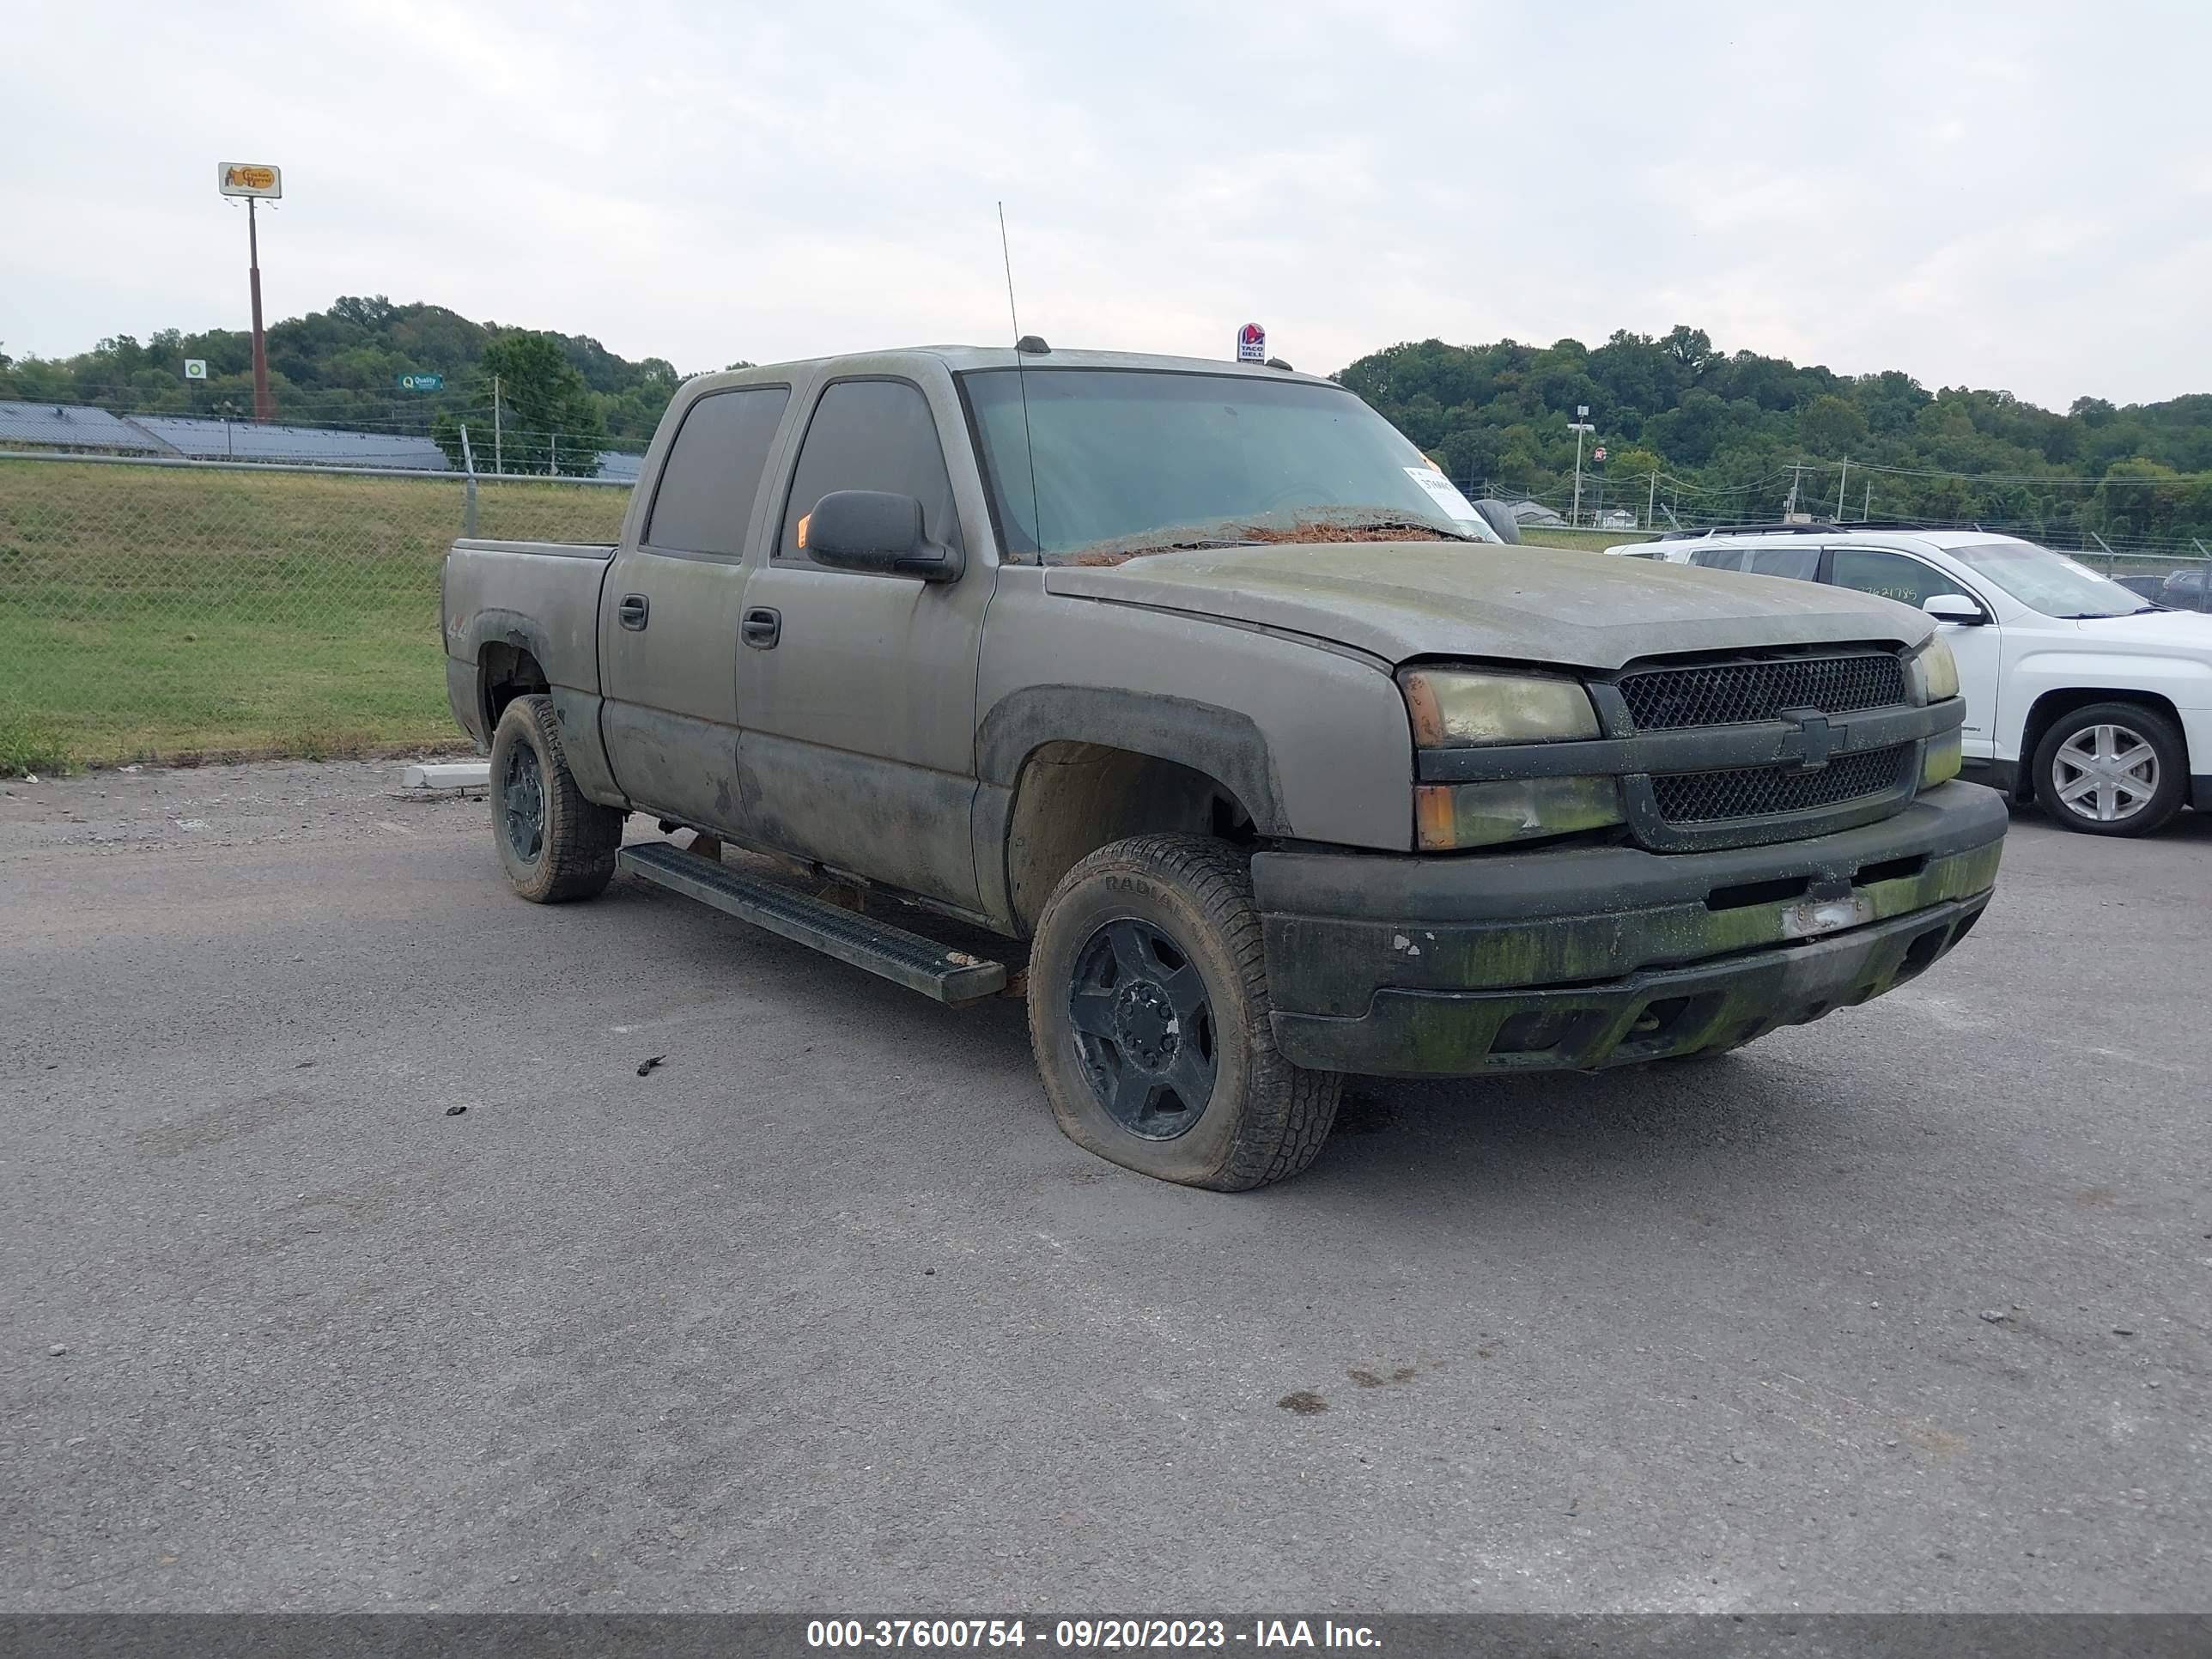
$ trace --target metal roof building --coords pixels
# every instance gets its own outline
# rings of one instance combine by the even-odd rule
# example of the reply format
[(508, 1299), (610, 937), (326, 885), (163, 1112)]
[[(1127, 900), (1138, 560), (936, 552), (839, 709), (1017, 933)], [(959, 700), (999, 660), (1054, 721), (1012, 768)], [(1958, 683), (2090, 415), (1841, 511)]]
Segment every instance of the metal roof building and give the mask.
[(253, 423), (196, 417), (141, 416), (130, 417), (128, 423), (143, 429), (169, 450), (196, 459), (296, 462), (319, 465), (378, 467), (440, 471), (450, 470), (445, 453), (428, 437)]
[[(456, 471), (437, 444), (428, 437), (180, 416), (118, 416), (95, 407), (0, 400), (0, 447), (32, 447), (210, 460), (295, 464), (318, 466), (400, 469), (431, 472)], [(596, 457), (597, 479), (636, 483), (644, 457), (631, 452), (601, 451)], [(480, 465), (489, 465), (489, 455), (480, 443), (477, 450)]]
[(33, 447), (121, 453), (171, 453), (162, 441), (104, 410), (96, 408), (0, 400), (0, 446)]

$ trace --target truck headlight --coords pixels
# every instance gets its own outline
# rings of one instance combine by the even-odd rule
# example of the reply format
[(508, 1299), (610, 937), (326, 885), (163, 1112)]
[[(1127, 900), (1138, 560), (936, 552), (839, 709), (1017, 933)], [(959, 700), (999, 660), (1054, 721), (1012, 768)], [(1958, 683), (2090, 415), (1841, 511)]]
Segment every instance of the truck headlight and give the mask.
[(1912, 659), (1923, 684), (1925, 702), (1933, 703), (1960, 696), (1960, 689), (1956, 661), (1947, 641), (1938, 635), (1930, 636)]
[(1569, 834), (1622, 822), (1617, 781), (1610, 776), (1566, 776), (1416, 787), (1415, 794), (1416, 842), (1419, 851), (1440, 852)]
[[(1597, 739), (1602, 732), (1589, 696), (1579, 682), (1564, 677), (1422, 668), (1400, 677), (1417, 750), (1432, 750), (1487, 745)], [(1618, 784), (1610, 775), (1569, 775), (1417, 786), (1415, 792), (1415, 840), (1419, 851), (1449, 851), (1568, 834), (1622, 822)]]
[(1401, 677), (1416, 748), (1436, 749), (1493, 744), (1595, 739), (1601, 732), (1588, 693), (1576, 680), (1541, 676), (1419, 669)]

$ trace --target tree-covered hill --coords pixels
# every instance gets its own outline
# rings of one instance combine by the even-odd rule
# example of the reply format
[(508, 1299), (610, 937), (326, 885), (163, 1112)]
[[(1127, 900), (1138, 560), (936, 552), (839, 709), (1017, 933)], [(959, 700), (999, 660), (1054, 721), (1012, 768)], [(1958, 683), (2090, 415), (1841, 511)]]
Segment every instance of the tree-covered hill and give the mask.
[[(2089, 398), (2057, 414), (1996, 391), (1926, 387), (1900, 370), (1853, 376), (1747, 351), (1722, 352), (1703, 331), (1680, 325), (1659, 338), (1618, 331), (1603, 343), (1450, 345), (1434, 339), (1389, 347), (1354, 362), (1336, 377), (1376, 406), (1459, 479), (1494, 493), (1535, 495), (1565, 509), (1571, 494), (1577, 407), (1589, 406), (1583, 510), (1670, 508), (1685, 523), (1772, 519), (1789, 502), (1821, 515), (2003, 523), (2049, 532), (2077, 545), (2087, 536), (2212, 545), (2212, 393), (2125, 408)], [(596, 445), (641, 448), (683, 376), (665, 359), (623, 360), (593, 339), (471, 321), (443, 307), (341, 297), (327, 310), (273, 324), (268, 337), (279, 420), (437, 435), (454, 449), (461, 422), (478, 434), (490, 428), (493, 374), (501, 374), (502, 428), (509, 435), (547, 428), (545, 447), (565, 470)], [(143, 343), (119, 336), (70, 359), (0, 361), (0, 397), (97, 404), (121, 413), (251, 413), (250, 339), (243, 331), (163, 332)], [(404, 374), (443, 374), (444, 389), (427, 394), (400, 389)], [(207, 359), (208, 381), (183, 380), (186, 357)], [(530, 465), (527, 435), (506, 460)]]
[(1703, 331), (1679, 325), (1662, 338), (1619, 332), (1594, 349), (1570, 338), (1543, 348), (1513, 342), (1455, 347), (1435, 339), (1393, 346), (1353, 362), (1336, 377), (1381, 410), (1457, 478), (1502, 493), (1534, 495), (1564, 507), (1572, 484), (1577, 406), (1590, 409), (1584, 459), (1584, 514), (1602, 502), (1643, 514), (1654, 495), (1687, 522), (1774, 518), (1798, 483), (1801, 507), (1826, 517), (1841, 503), (1845, 518), (1972, 520), (2133, 537), (2212, 538), (2212, 394), (2125, 407), (2084, 398), (2062, 416), (1998, 392), (1946, 388), (1932, 392), (1900, 370), (1852, 377), (1747, 351), (1722, 353)]
[[(268, 328), (268, 349), (276, 419), (302, 423), (429, 434), (441, 413), (489, 430), (493, 390), (486, 350), (501, 339), (537, 333), (495, 323), (476, 323), (441, 307), (376, 297), (340, 297), (328, 310), (275, 323)], [(127, 335), (103, 340), (91, 350), (67, 359), (0, 361), (0, 397), (99, 406), (125, 413), (251, 415), (251, 334), (241, 330), (191, 333), (166, 329), (143, 343)], [(577, 444), (597, 439), (621, 447), (641, 448), (683, 376), (665, 360), (626, 361), (589, 337), (550, 334), (589, 397), (568, 405)], [(401, 377), (428, 373), (444, 376), (444, 389), (427, 394), (402, 389)], [(187, 358), (205, 359), (210, 377), (204, 383), (182, 378)]]

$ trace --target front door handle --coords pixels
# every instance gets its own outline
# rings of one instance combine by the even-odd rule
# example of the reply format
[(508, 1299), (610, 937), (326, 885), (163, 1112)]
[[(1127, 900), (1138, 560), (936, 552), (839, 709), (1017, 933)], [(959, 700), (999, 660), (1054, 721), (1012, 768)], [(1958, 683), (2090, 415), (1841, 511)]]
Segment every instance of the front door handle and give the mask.
[(642, 631), (647, 624), (649, 603), (646, 596), (640, 594), (629, 594), (623, 597), (618, 606), (618, 621), (622, 627), (633, 631)]
[(747, 646), (763, 650), (774, 648), (780, 640), (781, 612), (770, 607), (754, 607), (744, 612), (741, 624), (741, 636)]

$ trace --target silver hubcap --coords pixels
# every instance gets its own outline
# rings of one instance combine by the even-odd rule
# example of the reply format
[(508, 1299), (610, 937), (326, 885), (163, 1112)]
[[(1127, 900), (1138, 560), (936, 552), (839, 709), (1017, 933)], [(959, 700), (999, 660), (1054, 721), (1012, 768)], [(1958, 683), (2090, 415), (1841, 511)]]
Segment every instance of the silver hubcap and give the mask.
[(2099, 823), (2112, 823), (2129, 819), (2148, 806), (2160, 787), (2160, 767), (2155, 750), (2137, 732), (2121, 725), (2100, 724), (2078, 731), (2059, 747), (2054, 757), (2051, 782), (2057, 797), (2073, 813)]

